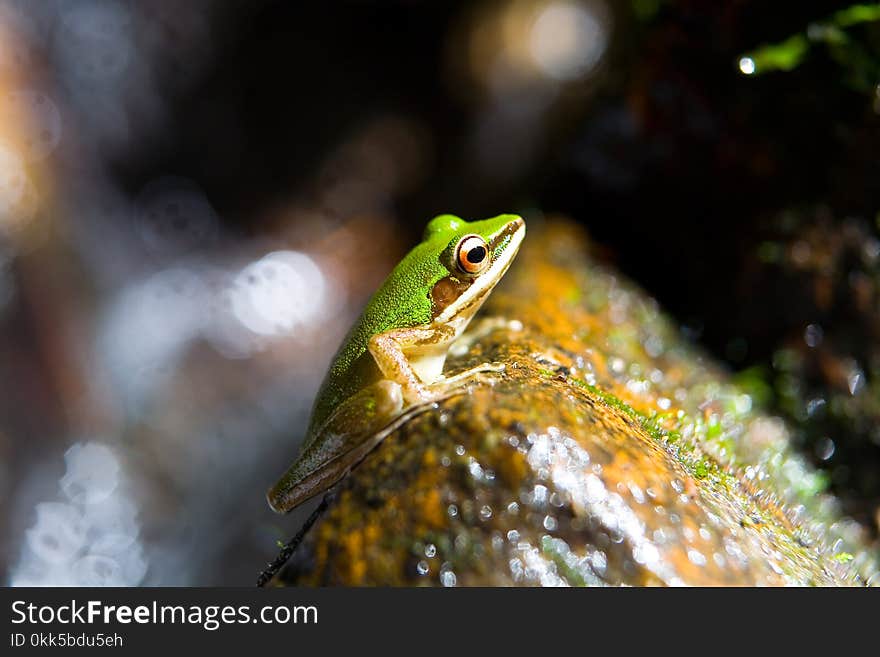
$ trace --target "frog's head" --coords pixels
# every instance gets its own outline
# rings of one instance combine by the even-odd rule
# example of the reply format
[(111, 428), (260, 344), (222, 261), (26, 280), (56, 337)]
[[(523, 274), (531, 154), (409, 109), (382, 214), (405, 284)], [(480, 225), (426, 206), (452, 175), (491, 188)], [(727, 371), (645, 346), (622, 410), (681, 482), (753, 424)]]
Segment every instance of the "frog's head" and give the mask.
[(438, 258), (449, 274), (434, 284), (431, 294), (434, 321), (457, 323), (456, 334), (461, 332), (506, 272), (517, 252), (525, 235), (525, 222), (519, 215), (506, 214), (485, 220), (469, 222), (452, 215), (440, 215), (429, 222), (425, 230), (425, 240), (441, 240), (445, 245)]

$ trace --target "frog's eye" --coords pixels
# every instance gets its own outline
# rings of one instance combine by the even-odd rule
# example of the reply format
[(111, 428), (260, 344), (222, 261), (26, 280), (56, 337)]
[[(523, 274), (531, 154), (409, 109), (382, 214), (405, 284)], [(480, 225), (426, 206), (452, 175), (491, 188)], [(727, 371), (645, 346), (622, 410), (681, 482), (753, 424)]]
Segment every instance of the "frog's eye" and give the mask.
[(490, 262), (488, 247), (486, 241), (478, 235), (467, 235), (459, 241), (456, 251), (456, 261), (459, 268), (464, 272), (473, 275), (479, 274), (487, 268)]

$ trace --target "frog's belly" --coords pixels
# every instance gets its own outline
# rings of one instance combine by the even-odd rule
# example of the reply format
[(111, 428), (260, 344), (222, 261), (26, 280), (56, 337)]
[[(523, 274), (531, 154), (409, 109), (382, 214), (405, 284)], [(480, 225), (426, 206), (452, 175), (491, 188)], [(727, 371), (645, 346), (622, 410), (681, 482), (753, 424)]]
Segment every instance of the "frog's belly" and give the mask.
[(410, 364), (423, 383), (429, 384), (437, 381), (441, 378), (446, 358), (446, 350), (444, 349), (442, 353), (436, 353), (413, 354), (409, 356)]

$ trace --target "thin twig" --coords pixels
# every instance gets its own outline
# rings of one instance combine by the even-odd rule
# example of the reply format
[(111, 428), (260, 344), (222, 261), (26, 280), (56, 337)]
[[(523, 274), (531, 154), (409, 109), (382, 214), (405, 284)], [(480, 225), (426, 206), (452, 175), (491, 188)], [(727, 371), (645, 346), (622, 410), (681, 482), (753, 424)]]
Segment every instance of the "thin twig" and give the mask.
[(330, 502), (333, 495), (332, 491), (327, 493), (297, 533), (282, 549), (279, 554), (260, 575), (256, 584), (259, 588), (265, 586), (285, 564), (288, 561), (304, 538), (306, 534), (324, 511), (328, 508)]

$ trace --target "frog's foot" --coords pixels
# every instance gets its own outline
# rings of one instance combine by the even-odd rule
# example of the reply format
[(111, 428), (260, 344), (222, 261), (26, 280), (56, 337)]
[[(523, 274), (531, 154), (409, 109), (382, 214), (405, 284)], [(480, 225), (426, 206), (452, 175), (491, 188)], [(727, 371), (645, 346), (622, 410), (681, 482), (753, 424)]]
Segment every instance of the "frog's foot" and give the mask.
[(469, 384), (485, 384), (492, 385), (497, 382), (499, 374), (505, 370), (505, 363), (485, 363), (451, 376), (444, 376), (432, 385), (432, 390), (437, 392), (441, 398), (446, 398), (453, 394), (466, 392)]
[(523, 331), (523, 324), (518, 320), (511, 320), (501, 317), (489, 317), (476, 320), (466, 332), (453, 342), (449, 349), (449, 354), (453, 356), (463, 356), (469, 351), (474, 343), (491, 333), (498, 330)]

